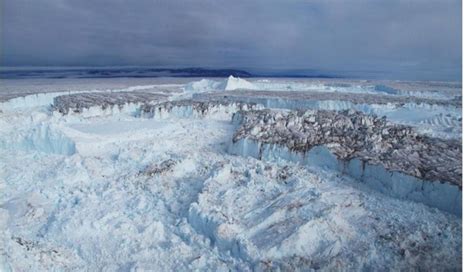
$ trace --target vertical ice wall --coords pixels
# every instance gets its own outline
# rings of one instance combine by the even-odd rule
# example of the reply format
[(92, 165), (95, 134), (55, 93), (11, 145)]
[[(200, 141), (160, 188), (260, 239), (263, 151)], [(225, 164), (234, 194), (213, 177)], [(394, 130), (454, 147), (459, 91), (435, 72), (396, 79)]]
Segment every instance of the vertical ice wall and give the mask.
[(425, 204), (459, 216), (462, 216), (462, 192), (460, 188), (447, 182), (431, 181), (427, 181), (395, 171), (390, 171), (386, 169), (381, 165), (370, 165), (358, 159), (353, 159), (349, 161), (338, 160), (325, 146), (317, 146), (311, 149), (305, 154), (288, 150), (286, 147), (274, 144), (262, 144), (252, 140), (244, 138), (230, 144), (228, 150), (230, 154), (245, 156), (250, 156), (258, 159), (276, 162), (289, 161), (301, 164), (306, 166), (310, 169), (316, 169), (321, 167), (338, 171), (351, 177), (358, 182), (364, 183), (371, 188), (390, 196), (406, 200), (424, 203)]
[(0, 137), (0, 148), (5, 149), (13, 150), (36, 151), (65, 155), (73, 155), (76, 151), (75, 142), (66, 136), (58, 129), (47, 124), (41, 124), (26, 131), (12, 131), (7, 135)]

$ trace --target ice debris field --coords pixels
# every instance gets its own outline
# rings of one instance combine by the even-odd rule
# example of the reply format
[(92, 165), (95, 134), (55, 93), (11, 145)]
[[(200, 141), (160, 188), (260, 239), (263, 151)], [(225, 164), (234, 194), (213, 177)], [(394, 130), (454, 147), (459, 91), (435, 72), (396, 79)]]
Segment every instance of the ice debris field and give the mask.
[(139, 271), (144, 270), (175, 271), (198, 270), (204, 271), (321, 270), (369, 271), (402, 270), (461, 270), (462, 144), (461, 85), (457, 83), (308, 79), (245, 79), (231, 77), (207, 79), (54, 79), (2, 80), (0, 90), (0, 271)]

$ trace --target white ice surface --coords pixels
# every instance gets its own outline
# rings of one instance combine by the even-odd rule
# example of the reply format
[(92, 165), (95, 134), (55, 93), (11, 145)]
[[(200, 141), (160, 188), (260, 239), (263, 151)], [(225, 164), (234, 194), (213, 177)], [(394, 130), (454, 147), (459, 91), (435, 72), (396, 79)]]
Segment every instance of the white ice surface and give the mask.
[(225, 88), (225, 84), (222, 82), (206, 79), (202, 79), (200, 80), (191, 82), (185, 85), (184, 90), (190, 92), (202, 92), (218, 90)]

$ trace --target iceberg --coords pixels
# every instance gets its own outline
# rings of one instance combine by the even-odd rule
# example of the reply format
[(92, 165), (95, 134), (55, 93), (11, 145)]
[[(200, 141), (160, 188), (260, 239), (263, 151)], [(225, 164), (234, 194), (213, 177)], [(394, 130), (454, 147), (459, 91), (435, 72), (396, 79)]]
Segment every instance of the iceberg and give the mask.
[(244, 79), (237, 77), (233, 77), (231, 74), (226, 80), (222, 81), (218, 81), (206, 79), (202, 79), (198, 81), (194, 81), (189, 83), (184, 86), (184, 90), (188, 92), (201, 92), (224, 91), (231, 91), (239, 89), (257, 90), (259, 88), (250, 82)]
[(247, 89), (251, 90), (258, 89), (255, 85), (248, 81), (237, 77), (236, 79), (235, 77), (231, 76), (230, 75), (226, 82), (225, 89), (226, 91), (230, 91), (240, 89)]

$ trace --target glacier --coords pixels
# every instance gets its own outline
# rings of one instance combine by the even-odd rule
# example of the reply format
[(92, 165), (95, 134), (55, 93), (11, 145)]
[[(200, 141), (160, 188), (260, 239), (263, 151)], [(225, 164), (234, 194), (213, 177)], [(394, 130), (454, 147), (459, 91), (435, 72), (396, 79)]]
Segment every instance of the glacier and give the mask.
[[(462, 120), (459, 85), (451, 83), (308, 79), (240, 79), (232, 77), (205, 79), (164, 79), (94, 80), (93, 84), (87, 79), (23, 81), (3, 80), (0, 90), (0, 271), (160, 270), (165, 271), (202, 270), (221, 271), (316, 270), (461, 270), (462, 252), (462, 184), (427, 180), (366, 163), (357, 158), (347, 161), (337, 158), (332, 152), (337, 146), (313, 148), (307, 152), (290, 151), (284, 142), (272, 144), (245, 138), (233, 140), (246, 118), (244, 113), (274, 111), (284, 115), (290, 112), (352, 110), (364, 115), (384, 117), (391, 126), (410, 126), (414, 137), (431, 137), (437, 141), (459, 143)], [(288, 124), (296, 136), (305, 133)], [(46, 86), (50, 90), (37, 91), (38, 86)]]

